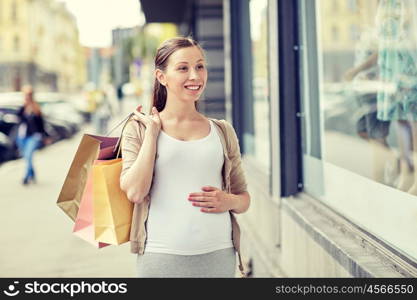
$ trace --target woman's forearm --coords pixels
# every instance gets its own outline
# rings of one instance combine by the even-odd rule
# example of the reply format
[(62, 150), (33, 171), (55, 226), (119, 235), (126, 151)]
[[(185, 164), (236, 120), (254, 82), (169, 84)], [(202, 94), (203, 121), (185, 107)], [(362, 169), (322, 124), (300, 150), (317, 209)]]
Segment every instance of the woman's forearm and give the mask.
[(151, 185), (156, 153), (157, 135), (156, 135), (149, 131), (145, 130), (145, 133), (143, 142), (137, 157), (135, 161), (123, 176), (121, 182), (121, 189), (126, 192), (128, 199), (135, 203), (141, 203), (148, 193)]
[(378, 54), (379, 53), (375, 52), (373, 54), (368, 57), (368, 59), (354, 69), (356, 69), (356, 74), (358, 74), (358, 73), (368, 69), (377, 63), (378, 58)]

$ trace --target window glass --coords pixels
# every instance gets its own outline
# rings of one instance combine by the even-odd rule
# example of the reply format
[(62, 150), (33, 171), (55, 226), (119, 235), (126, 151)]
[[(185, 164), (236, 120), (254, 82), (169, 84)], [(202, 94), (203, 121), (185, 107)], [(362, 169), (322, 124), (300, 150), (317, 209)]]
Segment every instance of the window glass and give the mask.
[(17, 20), (17, 4), (16, 0), (14, 0), (12, 3), (11, 13), (12, 15), (12, 19), (15, 23)]
[(14, 46), (14, 50), (15, 52), (19, 52), (20, 46), (20, 41), (18, 37), (14, 37), (14, 43), (13, 41)]
[[(346, 11), (341, 13), (349, 18), (343, 18), (337, 14), (324, 14), (326, 5), (332, 5), (332, 1), (322, 0), (321, 4), (323, 9), (319, 11), (321, 23), (319, 35), (321, 50), (319, 54), (322, 62), (321, 68), (322, 76), (320, 96), (324, 117), (324, 127), (326, 160), (384, 184), (417, 195), (417, 175), (414, 179), (414, 167), (417, 162), (417, 78), (417, 24), (411, 13), (417, 9), (417, 1), (401, 0), (371, 0), (358, 2), (362, 5), (352, 10), (354, 1), (350, 1)], [(344, 150), (347, 146), (353, 149), (348, 153)]]
[(400, 249), (417, 257), (417, 244), (410, 242), (417, 233), (417, 220), (413, 214), (417, 209), (417, 20), (417, 0), (386, 0), (346, 1), (335, 10), (335, 0), (301, 1), (301, 21), (300, 31), (302, 42), (302, 84), (304, 176), (305, 191), (326, 202), (349, 218)]
[(250, 0), (250, 31), (252, 59), (252, 75), (253, 107), (252, 109), (254, 126), (254, 133), (244, 132), (244, 138), (245, 148), (247, 153), (253, 154), (261, 166), (269, 173), (270, 161), (270, 153), (269, 112), (269, 93), (268, 70), (268, 41), (267, 37), (268, 25), (267, 9), (268, 5), (268, 0)]

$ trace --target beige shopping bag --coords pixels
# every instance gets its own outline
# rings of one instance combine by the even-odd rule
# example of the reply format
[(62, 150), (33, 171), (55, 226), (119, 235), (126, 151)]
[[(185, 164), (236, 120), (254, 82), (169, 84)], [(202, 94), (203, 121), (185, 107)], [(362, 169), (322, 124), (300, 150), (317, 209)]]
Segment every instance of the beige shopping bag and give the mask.
[(93, 173), (93, 207), (95, 240), (99, 242), (115, 245), (119, 245), (129, 241), (129, 236), (133, 210), (133, 203), (128, 200), (126, 194), (120, 189), (120, 175), (122, 168), (122, 158), (112, 159), (113, 160), (96, 161), (92, 167)]

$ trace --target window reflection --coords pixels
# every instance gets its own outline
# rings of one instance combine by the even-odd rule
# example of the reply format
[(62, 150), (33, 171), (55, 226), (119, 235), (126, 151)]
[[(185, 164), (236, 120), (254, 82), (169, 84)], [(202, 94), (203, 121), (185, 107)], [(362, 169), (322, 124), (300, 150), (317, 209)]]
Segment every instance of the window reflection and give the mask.
[(268, 27), (267, 8), (268, 4), (268, 0), (250, 0), (250, 26), (251, 30), (250, 34), (252, 46), (252, 71), (253, 108), (254, 130), (254, 135), (245, 133), (244, 138), (245, 145), (249, 153), (253, 154), (262, 167), (269, 171), (270, 162), (269, 125), (269, 93), (268, 70), (268, 53), (267, 55), (268, 45), (267, 33)]
[(341, 2), (335, 11), (333, 0), (321, 0), (320, 5), (318, 23), (320, 44), (321, 80), (320, 99), (321, 109), (324, 113), (324, 152), (323, 158), (327, 161), (403, 191), (417, 195), (417, 177), (414, 173), (417, 160), (417, 22), (414, 18), (417, 14), (417, 0), (374, 0)]

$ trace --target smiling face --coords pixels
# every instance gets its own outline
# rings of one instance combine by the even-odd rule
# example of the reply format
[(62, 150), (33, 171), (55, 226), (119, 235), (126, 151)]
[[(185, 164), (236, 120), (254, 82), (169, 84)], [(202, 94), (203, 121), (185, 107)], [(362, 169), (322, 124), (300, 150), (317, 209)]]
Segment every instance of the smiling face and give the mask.
[(156, 76), (160, 83), (167, 88), (168, 97), (174, 96), (177, 99), (185, 101), (195, 101), (199, 99), (205, 88), (207, 80), (207, 72), (205, 59), (201, 50), (196, 46), (183, 48), (176, 51), (169, 57), (167, 66), (165, 71), (156, 70)]

